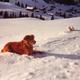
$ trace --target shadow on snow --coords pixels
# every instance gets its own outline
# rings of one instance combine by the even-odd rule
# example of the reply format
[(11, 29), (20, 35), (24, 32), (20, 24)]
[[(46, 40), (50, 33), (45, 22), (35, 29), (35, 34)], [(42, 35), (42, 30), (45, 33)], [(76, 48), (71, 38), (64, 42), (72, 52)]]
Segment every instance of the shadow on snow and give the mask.
[(49, 53), (42, 51), (34, 51), (33, 54), (34, 58), (41, 58), (51, 56), (53, 56), (57, 58), (63, 58), (75, 60), (80, 60), (80, 55), (74, 54), (63, 54), (53, 53)]

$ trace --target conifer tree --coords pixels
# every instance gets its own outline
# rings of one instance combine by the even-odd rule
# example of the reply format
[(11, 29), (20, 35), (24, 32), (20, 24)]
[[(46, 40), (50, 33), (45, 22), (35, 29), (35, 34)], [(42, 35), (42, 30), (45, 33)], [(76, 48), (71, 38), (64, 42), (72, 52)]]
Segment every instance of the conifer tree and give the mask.
[(25, 17), (29, 17), (27, 13), (25, 16)]
[(65, 14), (64, 12), (63, 17), (66, 18), (66, 13)]
[(27, 8), (27, 4), (26, 3), (25, 8)]
[(54, 15), (52, 15), (51, 20), (54, 20)]
[(42, 20), (46, 20), (41, 16), (43, 15), (40, 15), (40, 19)]
[(5, 11), (3, 17), (4, 18), (9, 18), (8, 13), (9, 12)]
[(34, 18), (34, 13), (33, 14), (32, 12), (31, 17)]
[(22, 4), (21, 2), (21, 7), (24, 8), (23, 2)]
[(3, 11), (0, 11), (0, 15), (2, 16), (3, 15)]
[(22, 17), (22, 12), (20, 10), (19, 17)]
[(19, 1), (14, 4), (20, 7), (20, 2)]

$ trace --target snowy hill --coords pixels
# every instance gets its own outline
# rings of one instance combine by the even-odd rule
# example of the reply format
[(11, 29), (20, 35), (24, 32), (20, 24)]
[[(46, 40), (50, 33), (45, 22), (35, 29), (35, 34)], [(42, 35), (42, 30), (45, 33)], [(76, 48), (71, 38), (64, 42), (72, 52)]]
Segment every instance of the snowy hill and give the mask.
[(8, 11), (9, 12), (10, 11), (18, 13), (18, 12), (23, 11), (21, 12), (26, 12), (26, 10), (15, 5), (10, 3), (5, 2), (4, 4), (4, 2), (0, 2), (0, 11)]
[(21, 8), (16, 6), (16, 5), (5, 2), (4, 4), (4, 2), (0, 2), (0, 9), (8, 9), (6, 8), (11, 9), (18, 9), (16, 8), (21, 9)]
[(20, 4), (23, 3), (25, 7), (26, 3), (27, 5), (39, 8), (48, 7), (48, 4), (42, 0), (16, 0), (18, 1), (14, 0), (10, 0), (10, 2), (15, 4), (16, 2), (20, 2)]
[[(20, 7), (14, 4), (6, 2), (0, 2), (0, 15), (4, 16), (5, 12), (7, 12), (9, 17), (10, 17), (11, 14), (14, 14), (17, 18), (20, 14), (21, 11), (22, 14), (26, 14), (25, 15), (29, 13), (30, 14), (32, 13), (28, 11), (23, 8)], [(2, 13), (2, 14), (1, 15), (1, 13)], [(8, 17), (7, 16), (7, 18), (8, 18)]]
[[(34, 47), (35, 50), (38, 50), (42, 52), (40, 53), (36, 53), (31, 56), (26, 56), (24, 55), (22, 56), (15, 54), (7, 52), (5, 54), (1, 53), (0, 54), (0, 80), (80, 80), (80, 43), (80, 17), (75, 18), (65, 19), (50, 21), (42, 21), (38, 19), (34, 19), (30, 18), (26, 19), (22, 18), (23, 19), (0, 19), (0, 50), (7, 42), (12, 41), (18, 41), (22, 39), (26, 34), (30, 34), (32, 33), (35, 35), (37, 43)], [(76, 31), (70, 32), (68, 32), (68, 26), (69, 26), (72, 25), (75, 27)]]
[[(21, 18), (22, 17), (26, 17), (27, 14), (27, 17), (31, 17), (40, 19), (45, 20), (51, 20), (63, 18), (69, 18), (76, 17), (80, 16), (80, 3), (75, 5), (68, 5), (62, 4), (55, 2), (53, 4), (47, 3), (43, 0), (16, 0), (18, 1), (14, 0), (10, 0), (10, 1), (6, 3), (7, 2), (0, 2), (1, 7), (0, 5), (0, 11), (3, 11), (4, 13), (4, 7), (10, 8), (6, 10), (8, 11), (6, 12), (10, 12), (10, 10), (14, 10), (13, 13), (14, 11), (14, 15), (16, 15), (15, 10), (15, 9), (20, 10), (20, 11), (20, 12), (18, 10), (18, 12), (17, 16), (19, 16), (19, 15), (21, 11), (23, 13), (22, 14)], [(26, 9), (29, 7), (33, 7), (33, 10)], [(2, 16), (4, 16), (4, 14), (0, 14)], [(33, 16), (30, 15), (33, 13)]]
[[(0, 12), (1, 12), (5, 13), (3, 12), (6, 11), (9, 13), (7, 14), (12, 14), (13, 11), (14, 13), (14, 15), (19, 16), (19, 13), (22, 12), (22, 14), (25, 14), (21, 16), (25, 17), (25, 15), (31, 16), (29, 15), (32, 15), (30, 14), (34, 12), (26, 10), (26, 6), (33, 7), (33, 8), (36, 7), (39, 9), (41, 9), (45, 7), (50, 6), (42, 0), (37, 1), (39, 0), (37, 0), (35, 3), (35, 0), (30, 0), (32, 1), (28, 0), (22, 0), (24, 1), (20, 0), (19, 1), (13, 0), (8, 1), (10, 2), (0, 2)], [(3, 15), (5, 14), (0, 14), (1, 16), (5, 16)], [(17, 5), (18, 1), (20, 5)], [(37, 14), (38, 13), (34, 14), (37, 15)], [(23, 8), (22, 6), (23, 4)], [(40, 15), (40, 14), (39, 13), (39, 15)]]

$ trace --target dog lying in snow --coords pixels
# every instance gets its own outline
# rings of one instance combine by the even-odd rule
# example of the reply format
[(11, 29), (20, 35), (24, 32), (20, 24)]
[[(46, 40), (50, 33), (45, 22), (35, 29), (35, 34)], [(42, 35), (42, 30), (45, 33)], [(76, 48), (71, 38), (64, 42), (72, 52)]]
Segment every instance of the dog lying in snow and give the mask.
[(16, 53), (22, 55), (23, 54), (32, 55), (33, 51), (33, 46), (36, 42), (34, 39), (34, 35), (26, 35), (23, 39), (22, 41), (18, 42), (8, 42), (1, 51), (2, 52), (11, 52)]

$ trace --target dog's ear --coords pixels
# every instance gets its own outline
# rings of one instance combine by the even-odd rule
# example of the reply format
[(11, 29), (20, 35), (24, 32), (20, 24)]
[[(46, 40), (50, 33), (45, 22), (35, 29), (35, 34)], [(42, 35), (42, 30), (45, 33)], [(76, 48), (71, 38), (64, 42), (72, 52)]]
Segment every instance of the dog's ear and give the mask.
[(31, 40), (34, 40), (34, 35), (32, 35), (30, 36)]
[(22, 39), (25, 40), (34, 40), (34, 35), (27, 35)]

